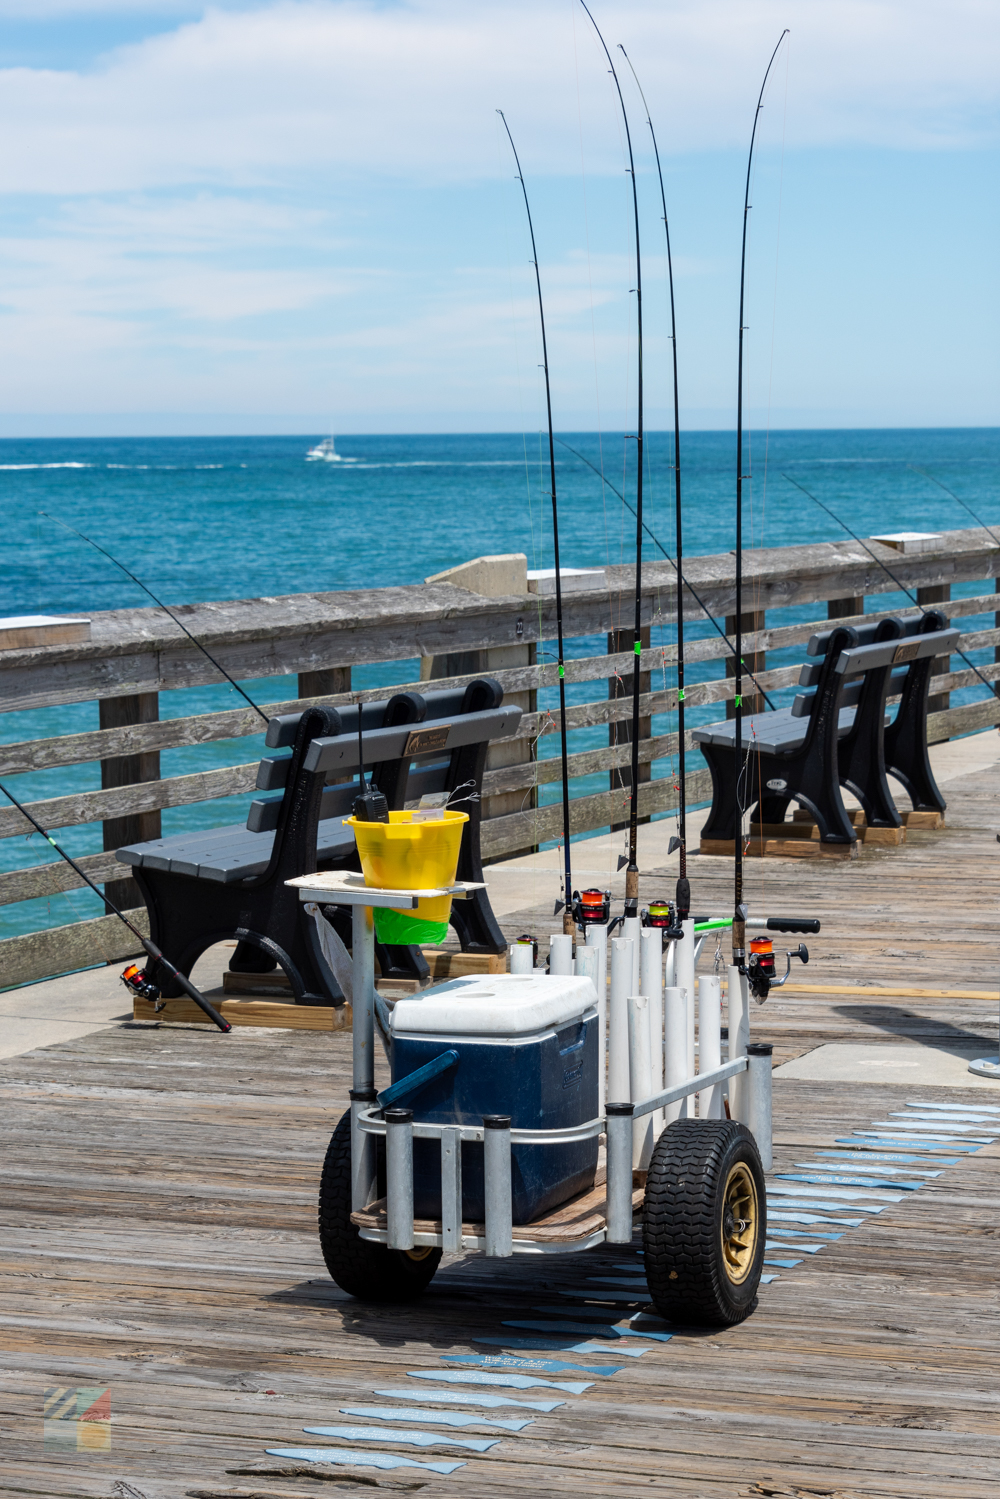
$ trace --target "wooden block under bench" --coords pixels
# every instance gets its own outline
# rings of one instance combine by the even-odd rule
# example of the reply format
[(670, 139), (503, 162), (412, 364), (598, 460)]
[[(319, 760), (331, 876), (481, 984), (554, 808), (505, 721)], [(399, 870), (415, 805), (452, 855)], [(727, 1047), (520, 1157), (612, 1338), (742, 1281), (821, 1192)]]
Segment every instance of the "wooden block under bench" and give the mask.
[[(290, 1003), (227, 999), (214, 1003), (214, 1008), (234, 1026), (251, 1026), (332, 1032), (352, 1029), (352, 1010), (348, 1003), (338, 1008)], [(149, 1001), (134, 997), (133, 1018), (141, 1021), (182, 1022), (210, 1025), (214, 1024), (191, 999), (168, 999), (163, 1010), (157, 1012)]]

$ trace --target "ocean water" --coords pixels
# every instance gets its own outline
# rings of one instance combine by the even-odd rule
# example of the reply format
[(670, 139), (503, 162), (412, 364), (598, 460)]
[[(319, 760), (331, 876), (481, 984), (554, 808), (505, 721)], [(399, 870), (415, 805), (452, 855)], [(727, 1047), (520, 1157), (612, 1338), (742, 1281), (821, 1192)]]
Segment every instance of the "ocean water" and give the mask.
[[(150, 605), (141, 591), (92, 548), (57, 524), (60, 519), (101, 543), (169, 603), (411, 583), (485, 552), (524, 551), (532, 567), (552, 566), (547, 444), (540, 435), (340, 437), (338, 464), (305, 461), (315, 437), (0, 440), (0, 474), (5, 522), (0, 568), (0, 615), (82, 612)], [(1000, 429), (780, 432), (747, 440), (744, 543), (749, 547), (846, 539), (847, 531), (782, 476), (791, 474), (862, 536), (887, 529), (943, 530), (975, 525), (967, 510), (926, 475), (932, 475), (1000, 531)], [(566, 567), (632, 561), (635, 523), (610, 486), (634, 498), (634, 444), (621, 435), (568, 434), (557, 449), (561, 552)], [(686, 551), (723, 552), (733, 545), (735, 435), (699, 432), (682, 437)], [(655, 431), (646, 442), (646, 518), (665, 549), (673, 555), (673, 435)], [(0, 937), (99, 914), (96, 897), (81, 891), (0, 908)], [(96, 703), (0, 716), (0, 743), (98, 727)], [(163, 753), (162, 774), (178, 774), (256, 759), (262, 741), (248, 738)], [(32, 800), (100, 786), (99, 767), (90, 764), (11, 779), (14, 794)], [(248, 796), (164, 811), (164, 832), (244, 820)], [(168, 718), (240, 703), (231, 686), (161, 694), (161, 715)], [(354, 670), (360, 688), (415, 679), (420, 665), (413, 660)], [(0, 841), (0, 870), (43, 861), (38, 837)], [(71, 853), (96, 852), (101, 846), (100, 824), (67, 830), (62, 838)], [(244, 683), (259, 702), (295, 696), (294, 677)], [(607, 743), (604, 728), (574, 732), (571, 751)], [(595, 654), (605, 648), (603, 637), (568, 641), (569, 655)], [(574, 781), (573, 795), (607, 788), (603, 775)], [(593, 685), (569, 689), (570, 702), (593, 696)], [(769, 654), (769, 666), (797, 659), (795, 652)], [(984, 695), (981, 686), (953, 696), (954, 703)], [(667, 623), (654, 633), (654, 644), (673, 638)], [(711, 632), (711, 625), (691, 619), (690, 634)], [(556, 753), (555, 737), (540, 741), (540, 754)], [(768, 623), (792, 622), (795, 611), (780, 611)], [(541, 788), (543, 802), (559, 797), (556, 786)], [(655, 733), (670, 728), (665, 714), (654, 722)], [(653, 774), (671, 774), (669, 762), (660, 761)], [(965, 628), (991, 626), (991, 614)], [(690, 716), (715, 718), (717, 707)], [(539, 705), (555, 706), (554, 690)], [(972, 658), (992, 661), (990, 648)]]

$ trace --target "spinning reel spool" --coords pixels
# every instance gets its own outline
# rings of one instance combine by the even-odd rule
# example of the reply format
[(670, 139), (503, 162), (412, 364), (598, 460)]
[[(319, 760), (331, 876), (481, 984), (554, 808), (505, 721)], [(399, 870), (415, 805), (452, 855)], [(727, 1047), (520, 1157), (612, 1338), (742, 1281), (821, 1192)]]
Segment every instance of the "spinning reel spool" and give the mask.
[(593, 887), (580, 892), (574, 890), (572, 898), (572, 913), (577, 924), (586, 930), (587, 926), (602, 924), (607, 927), (610, 919), (611, 893)]
[(683, 935), (680, 911), (673, 901), (659, 899), (650, 901), (648, 908), (643, 909), (639, 916), (644, 927), (659, 928), (663, 930), (665, 940), (680, 940)]
[(126, 967), (120, 976), (121, 981), (133, 995), (154, 1004), (154, 1009), (158, 1012), (164, 1008), (159, 989), (149, 978), (146, 970), (139, 968), (138, 964), (132, 963)]
[(809, 960), (809, 954), (804, 942), (796, 950), (785, 950), (786, 972), (779, 980), (776, 975), (773, 941), (768, 938), (753, 938), (750, 943), (750, 955), (745, 967), (750, 989), (758, 1003), (763, 1004), (772, 988), (781, 987), (789, 980), (792, 959), (797, 958), (805, 965)]

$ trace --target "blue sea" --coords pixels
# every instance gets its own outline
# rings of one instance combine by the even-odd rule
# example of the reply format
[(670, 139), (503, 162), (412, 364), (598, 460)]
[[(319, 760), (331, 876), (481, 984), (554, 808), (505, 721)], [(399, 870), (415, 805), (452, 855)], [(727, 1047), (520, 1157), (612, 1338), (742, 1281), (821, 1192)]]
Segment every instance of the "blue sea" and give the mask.
[[(339, 463), (305, 461), (319, 434), (303, 437), (0, 440), (0, 474), (5, 522), (0, 568), (0, 615), (71, 613), (150, 606), (150, 600), (106, 559), (55, 522), (63, 520), (101, 544), (170, 604), (411, 583), (482, 553), (524, 551), (531, 567), (552, 566), (547, 443), (538, 435), (338, 437)], [(847, 531), (782, 476), (790, 473), (861, 536), (888, 530), (947, 530), (976, 524), (960, 500), (1000, 530), (1000, 429), (908, 430), (756, 433), (746, 444), (745, 541), (748, 547), (847, 539)], [(621, 435), (567, 434), (557, 448), (561, 557), (566, 567), (629, 563), (634, 557), (634, 521), (613, 490), (635, 497), (634, 444)], [(686, 550), (691, 554), (728, 551), (734, 538), (735, 434), (698, 431), (682, 436)], [(673, 434), (654, 432), (646, 442), (646, 518), (666, 552), (673, 553)], [(0, 937), (100, 914), (97, 898), (85, 890), (0, 908)], [(0, 744), (98, 727), (94, 704), (0, 716)], [(248, 761), (259, 755), (260, 741), (252, 737), (163, 753), (164, 776)], [(14, 794), (30, 801), (100, 786), (99, 766), (90, 764), (11, 779)], [(244, 820), (247, 796), (163, 812), (164, 832)], [(176, 717), (241, 703), (233, 688), (221, 685), (161, 695), (161, 717)], [(354, 670), (354, 684), (364, 688), (417, 678), (420, 664), (413, 660)], [(38, 836), (0, 842), (0, 870), (44, 861)], [(296, 696), (294, 677), (244, 683), (259, 702)], [(66, 830), (63, 840), (71, 853), (97, 852), (101, 846), (101, 825)], [(607, 743), (604, 728), (574, 732), (571, 751)], [(605, 649), (604, 638), (568, 642), (568, 655), (590, 655)], [(608, 787), (603, 775), (573, 782), (574, 796)], [(570, 689), (570, 701), (593, 697), (593, 685)], [(983, 696), (982, 687), (953, 694), (953, 703)], [(768, 655), (774, 667), (797, 658), (794, 652)], [(767, 622), (792, 623), (796, 612), (784, 611)], [(673, 638), (667, 625), (654, 633), (654, 644)], [(545, 787), (541, 800), (557, 798), (558, 787)], [(992, 626), (992, 614), (964, 627)], [(539, 753), (555, 753), (555, 739), (547, 739)], [(712, 630), (692, 619), (691, 635)], [(823, 611), (812, 605), (798, 617), (815, 617)], [(992, 661), (992, 647), (971, 659)], [(672, 727), (662, 715), (654, 731)], [(670, 773), (662, 760), (653, 773)]]

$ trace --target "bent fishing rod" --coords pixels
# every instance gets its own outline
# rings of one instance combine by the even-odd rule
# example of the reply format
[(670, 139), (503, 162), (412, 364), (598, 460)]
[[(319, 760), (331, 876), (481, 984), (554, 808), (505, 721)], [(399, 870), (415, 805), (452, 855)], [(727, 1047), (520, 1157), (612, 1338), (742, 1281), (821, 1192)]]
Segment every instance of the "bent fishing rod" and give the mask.
[[(650, 526), (644, 522), (643, 527), (644, 532), (678, 576), (680, 583), (691, 595), (731, 654), (735, 655), (735, 647), (719, 624), (708, 606), (660, 542)], [(559, 436), (556, 441), (592, 470), (634, 516), (634, 508), (627, 499), (592, 461)], [(773, 709), (775, 705), (744, 661), (743, 668), (768, 707)]]
[(555, 915), (563, 911), (563, 932), (573, 936), (576, 927), (571, 870), (569, 786), (561, 578), (553, 424), (544, 309), (537, 252), (529, 202), (517, 152), (503, 110), (497, 109), (512, 149), (527, 216), (536, 282), (541, 333), (546, 400), (549, 451), (558, 656), (558, 668), (564, 859), (563, 882), (563, 902), (556, 902)]
[[(903, 592), (925, 617), (931, 612), (922, 605), (914, 594), (891, 570), (863, 539), (859, 536), (822, 501), (797, 480), (787, 473), (782, 473), (781, 477), (796, 487), (816, 504), (859, 545), (860, 545), (885, 573), (899, 591)], [(1000, 684), (990, 682), (962, 651), (956, 648), (951, 654), (957, 654), (970, 670), (974, 673), (993, 696), (1000, 697)]]
[[(623, 45), (618, 46), (630, 68), (642, 101), (652, 141), (660, 186), (663, 224), (665, 233), (670, 303), (674, 420), (675, 525), (678, 579), (682, 579), (683, 557), (683, 528), (676, 314), (670, 234), (662, 170), (655, 133), (647, 103), (633, 65)], [(692, 902), (687, 874), (685, 752), (685, 671), (683, 589), (678, 585), (676, 613), (677, 655), (678, 769), (678, 805), (679, 873), (675, 891), (675, 900), (678, 921), (687, 920)]]
[[(201, 994), (188, 978), (169, 961), (155, 944), (140, 931), (94, 882), (20, 801), (0, 781), (0, 790), (17, 810), (69, 865), (83, 882), (95, 893), (134, 936), (150, 958), (161, 966), (172, 980), (176, 981), (187, 994), (224, 1034), (233, 1028)], [(133, 982), (124, 980), (131, 991), (150, 998), (159, 998), (158, 993), (144, 994), (141, 985), (152, 988), (151, 982), (140, 978)]]
[(755, 112), (750, 144), (746, 177), (742, 234), (739, 310), (737, 417), (735, 609), (736, 655), (734, 694), (734, 737), (736, 772), (737, 825), (734, 843), (734, 917), (732, 931), (733, 962), (742, 974), (745, 970), (746, 944), (745, 929), (746, 907), (743, 900), (742, 789), (744, 789), (746, 768), (742, 763), (742, 589), (743, 585), (742, 554), (743, 409), (744, 325), (747, 236), (750, 207), (749, 199), (756, 134), (769, 74), (788, 31), (785, 27), (770, 58), (762, 83)]
[(631, 774), (629, 826), (629, 850), (626, 870), (625, 917), (638, 919), (639, 875), (637, 857), (640, 691), (639, 659), (641, 652), (641, 580), (643, 517), (643, 362), (640, 235), (637, 184), (628, 118), (620, 84), (613, 60), (598, 26), (585, 0), (580, 1), (592, 24), (605, 54), (616, 89), (625, 131), (633, 200), (636, 266), (637, 352), (637, 420), (636, 435), (637, 457), (636, 532), (633, 662), (633, 692), (631, 738)]
[(228, 682), (235, 688), (267, 726), (270, 721), (257, 704), (171, 610), (154, 592), (122, 563), (98, 543), (64, 521), (39, 510), (40, 515), (54, 522), (86, 542), (110, 561), (163, 610)]

